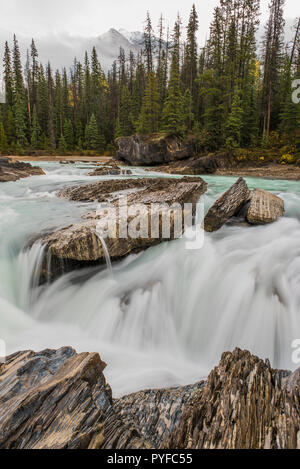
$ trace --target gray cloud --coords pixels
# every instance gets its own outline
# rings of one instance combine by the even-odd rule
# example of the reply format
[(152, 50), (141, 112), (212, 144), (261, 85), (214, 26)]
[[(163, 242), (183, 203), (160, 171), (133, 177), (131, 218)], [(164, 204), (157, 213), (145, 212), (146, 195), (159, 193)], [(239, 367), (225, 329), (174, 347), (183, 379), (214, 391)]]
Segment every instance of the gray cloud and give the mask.
[[(105, 49), (102, 59), (103, 67), (108, 68), (115, 57), (118, 47), (105, 46), (99, 39), (100, 35), (112, 28), (123, 28), (129, 31), (142, 30), (147, 9), (149, 9), (155, 27), (156, 27), (161, 11), (167, 23), (172, 27), (178, 11), (182, 14), (183, 23), (186, 24), (193, 0), (189, 4), (180, 0), (151, 0), (151, 2), (143, 0), (53, 0), (49, 2), (45, 0), (14, 0), (6, 1), (2, 0), (0, 20), (0, 53), (2, 58), (5, 39), (11, 42), (13, 33), (17, 34), (23, 55), (29, 46), (32, 38), (34, 36), (40, 54), (41, 62), (46, 63), (49, 59), (54, 67), (71, 66), (74, 56), (81, 60), (86, 49), (90, 50), (94, 44), (99, 48), (100, 53)], [(200, 24), (199, 41), (202, 45), (208, 33), (214, 7), (219, 4), (219, 0), (195, 1), (199, 16)], [(297, 15), (298, 0), (286, 0), (285, 16), (290, 18)], [(267, 7), (269, 0), (262, 0), (262, 24), (266, 20), (268, 12)]]

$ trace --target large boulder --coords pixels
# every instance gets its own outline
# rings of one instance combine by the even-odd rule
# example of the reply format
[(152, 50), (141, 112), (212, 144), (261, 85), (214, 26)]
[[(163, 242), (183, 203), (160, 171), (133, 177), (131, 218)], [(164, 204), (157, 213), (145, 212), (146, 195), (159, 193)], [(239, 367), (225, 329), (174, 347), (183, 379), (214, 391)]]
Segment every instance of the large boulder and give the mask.
[(98, 354), (92, 353), (77, 354), (72, 348), (64, 348), (59, 350), (46, 350), (37, 354), (30, 351), (17, 353), (8, 357), (5, 363), (0, 366), (0, 449), (83, 449), (87, 448), (98, 449), (133, 449), (149, 447), (132, 423), (123, 422), (121, 417), (114, 411), (112, 393), (104, 378), (103, 371), (106, 365), (101, 360)]
[(127, 162), (132, 165), (138, 166), (163, 164), (191, 157), (194, 153), (192, 141), (184, 141), (177, 137), (167, 137), (162, 134), (155, 134), (153, 135), (136, 135), (125, 137), (121, 137), (117, 139), (118, 150), (117, 155), (118, 158)]
[[(90, 214), (88, 219), (79, 223), (45, 236), (42, 243), (46, 246), (45, 259), (41, 274), (42, 280), (50, 280), (63, 273), (77, 268), (107, 262), (107, 250), (112, 261), (119, 260), (133, 253), (137, 253), (151, 246), (158, 244), (163, 241), (178, 238), (184, 230), (184, 222), (188, 220), (193, 221), (191, 216), (186, 216), (185, 204), (191, 204), (193, 215), (200, 196), (206, 191), (207, 185), (201, 178), (185, 178), (181, 179), (144, 179), (145, 188), (133, 193), (129, 194), (126, 200), (127, 208), (123, 214), (123, 197), (117, 197), (111, 202), (109, 207), (115, 211), (108, 213), (100, 209), (97, 213)], [(101, 188), (105, 184), (98, 183), (64, 191), (65, 196), (70, 195), (73, 200), (101, 200)], [(137, 217), (138, 226), (144, 227), (144, 231), (135, 237), (129, 234), (124, 236), (124, 226), (126, 231)], [(103, 223), (117, 228), (113, 233), (109, 232), (105, 238), (105, 245), (99, 233), (99, 224)], [(162, 233), (163, 222), (169, 218), (170, 232)], [(153, 236), (152, 221), (156, 217), (159, 229)], [(105, 182), (113, 193), (113, 181)], [(143, 183), (141, 179), (135, 179), (138, 189)], [(130, 209), (139, 211), (136, 215), (130, 213)], [(109, 199), (109, 194), (105, 194), (106, 200)], [(116, 187), (122, 187), (118, 181)]]
[(96, 353), (77, 354), (71, 347), (58, 350), (47, 350), (37, 353), (30, 351), (14, 353), (0, 367), (0, 449), (166, 449), (186, 450), (197, 449), (300, 449), (300, 415), (299, 410), (300, 388), (300, 369), (293, 373), (272, 369), (268, 361), (264, 361), (246, 351), (237, 349), (232, 353), (224, 353), (219, 364), (210, 374), (206, 382), (199, 382), (193, 385), (168, 389), (153, 389), (138, 392), (119, 399), (113, 399), (111, 388), (106, 382), (103, 372), (105, 365)]
[(168, 438), (162, 447), (174, 449), (300, 449), (300, 415), (299, 410), (300, 386), (299, 371), (293, 374), (272, 369), (268, 361), (263, 361), (247, 352), (237, 349), (232, 353), (224, 353), (220, 363), (211, 373), (206, 383), (190, 401), (178, 425)]
[(189, 158), (184, 160), (176, 161), (170, 163), (165, 165), (161, 165), (154, 169), (157, 171), (162, 172), (170, 174), (191, 175), (214, 174), (219, 170), (223, 168), (230, 168), (238, 166), (236, 160), (225, 153), (220, 153), (216, 154), (211, 154), (204, 156), (198, 156)]
[(25, 178), (30, 176), (39, 175), (45, 175), (44, 171), (38, 167), (33, 167), (31, 164), (22, 162), (15, 162), (8, 158), (4, 157), (0, 157), (0, 182), (5, 182), (16, 181), (22, 178)]
[(284, 201), (278, 197), (271, 193), (261, 189), (255, 189), (252, 195), (250, 205), (247, 214), (247, 218), (248, 222), (255, 225), (260, 224), (266, 224), (275, 222), (276, 220), (284, 215)]
[(217, 200), (213, 206), (209, 210), (204, 220), (204, 227), (205, 231), (212, 232), (219, 230), (229, 219), (239, 212), (246, 203), (250, 200), (251, 194), (249, 189), (244, 179), (240, 177), (235, 184)]

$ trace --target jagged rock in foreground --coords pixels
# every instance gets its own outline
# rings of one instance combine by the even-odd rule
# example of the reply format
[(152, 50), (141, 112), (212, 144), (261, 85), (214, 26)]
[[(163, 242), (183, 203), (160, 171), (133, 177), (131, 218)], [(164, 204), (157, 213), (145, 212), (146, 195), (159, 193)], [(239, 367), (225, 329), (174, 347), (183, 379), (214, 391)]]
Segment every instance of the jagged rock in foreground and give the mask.
[(232, 217), (239, 212), (244, 205), (250, 200), (251, 193), (244, 179), (240, 177), (235, 184), (226, 192), (220, 197), (210, 209), (207, 214), (204, 220), (204, 229), (209, 232), (217, 231)]
[(163, 448), (192, 449), (300, 449), (300, 415), (299, 411), (300, 385), (299, 370), (293, 374), (271, 369), (270, 364), (261, 360), (247, 352), (237, 349), (232, 353), (224, 353), (220, 363), (211, 373), (203, 389), (199, 390), (198, 394), (191, 399), (177, 427), (163, 444)]
[(159, 164), (163, 164), (171, 162), (171, 161), (180, 160), (191, 157), (194, 152), (192, 141), (184, 141), (177, 137), (167, 137), (162, 134), (155, 134), (151, 135), (136, 135), (125, 137), (121, 137), (117, 139), (118, 149), (116, 157), (133, 165), (139, 166), (147, 165), (151, 166)]
[(210, 374), (206, 383), (200, 382), (195, 385), (169, 389), (143, 391), (118, 399), (112, 399), (112, 392), (103, 375), (105, 365), (97, 354), (86, 353), (78, 354), (71, 348), (63, 348), (59, 350), (46, 350), (39, 353), (29, 352), (19, 352), (7, 358), (6, 363), (0, 365), (0, 449), (47, 449), (136, 449), (140, 448), (185, 449), (300, 449), (300, 415), (299, 410), (300, 388), (300, 369), (293, 373), (284, 371), (273, 370), (268, 361), (263, 361), (247, 352), (237, 349), (232, 353), (224, 353), (219, 364)]
[(197, 395), (204, 385), (204, 380), (194, 385), (176, 388), (156, 390), (148, 390), (135, 393), (117, 400), (115, 403), (115, 408), (120, 416), (129, 424), (134, 422), (134, 424), (142, 436), (155, 448), (159, 448), (173, 430), (178, 426), (184, 410), (193, 397)]
[(77, 355), (72, 348), (64, 348), (57, 351), (47, 350), (39, 353), (29, 352), (20, 352), (8, 357), (5, 364), (0, 365), (0, 449), (99, 449), (133, 449), (150, 447), (133, 425), (122, 421), (115, 411), (110, 387), (108, 386), (102, 373), (106, 365), (101, 360), (98, 354), (85, 353)]
[(5, 182), (16, 181), (22, 178), (25, 178), (30, 176), (39, 175), (45, 175), (44, 171), (38, 167), (33, 167), (31, 164), (22, 162), (15, 162), (8, 158), (4, 157), (0, 157), (0, 182)]
[[(185, 178), (181, 179), (152, 179), (147, 187), (127, 197), (128, 212), (131, 207), (139, 211), (139, 215), (121, 215), (119, 208), (119, 199), (115, 199), (109, 207), (115, 209), (115, 213), (111, 215), (103, 215), (106, 221), (111, 221), (110, 225), (116, 227), (115, 233), (107, 235), (105, 242), (112, 261), (120, 260), (130, 254), (139, 252), (162, 241), (177, 238), (182, 234), (184, 227), (184, 204), (189, 203), (194, 207), (200, 196), (206, 191), (207, 185), (201, 178)], [(98, 230), (102, 215), (98, 213), (90, 214), (90, 219), (66, 228), (45, 237), (42, 242), (46, 247), (46, 256), (41, 275), (42, 280), (52, 280), (62, 273), (78, 268), (106, 262), (105, 247)], [(126, 228), (138, 217), (137, 224), (141, 227), (146, 227), (146, 236), (120, 236), (121, 226)], [(95, 191), (95, 198), (99, 199), (99, 186), (95, 185), (82, 187), (74, 189), (78, 196), (91, 200), (91, 192)], [(163, 218), (170, 217), (170, 233), (165, 237), (162, 233)], [(156, 214), (159, 226), (159, 232), (152, 236), (152, 219)], [(179, 224), (180, 233), (174, 234), (177, 229)], [(173, 203), (177, 203), (177, 208), (172, 209)], [(82, 195), (86, 189), (88, 196)], [(160, 212), (164, 214), (164, 217), (160, 216)], [(51, 262), (48, 261), (50, 253)], [(137, 182), (139, 188), (141, 182)], [(68, 194), (64, 190), (64, 195)]]
[(261, 189), (255, 189), (252, 195), (249, 210), (248, 208), (247, 218), (248, 222), (252, 224), (266, 224), (274, 222), (279, 218), (284, 215), (284, 204), (283, 200), (271, 193)]

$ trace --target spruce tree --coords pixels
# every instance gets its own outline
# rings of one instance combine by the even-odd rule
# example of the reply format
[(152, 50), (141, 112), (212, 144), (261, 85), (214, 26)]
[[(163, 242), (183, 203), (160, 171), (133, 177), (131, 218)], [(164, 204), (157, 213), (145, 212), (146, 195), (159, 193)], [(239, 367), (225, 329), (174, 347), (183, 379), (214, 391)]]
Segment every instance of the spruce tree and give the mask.
[(99, 133), (96, 119), (94, 114), (92, 114), (91, 117), (90, 121), (86, 128), (86, 131), (85, 136), (87, 145), (87, 149), (92, 150), (97, 150), (99, 147)]
[(36, 106), (34, 106), (33, 113), (32, 124), (31, 143), (32, 148), (37, 149), (39, 149), (41, 144), (40, 139), (41, 134), (41, 130), (39, 124), (37, 115)]
[(226, 147), (231, 148), (235, 148), (240, 146), (241, 142), (241, 132), (243, 124), (243, 113), (241, 96), (241, 92), (237, 87), (235, 90), (233, 99), (232, 110), (229, 116), (225, 128)]
[(0, 107), (0, 150), (6, 150), (7, 146), (7, 140), (6, 136), (3, 122), (3, 118), (1, 110), (1, 105)]
[(120, 136), (126, 136), (131, 135), (134, 131), (134, 127), (132, 121), (132, 101), (129, 90), (128, 85), (123, 85), (121, 94), (120, 113), (119, 122), (120, 132)]
[(181, 34), (180, 27), (180, 21), (179, 17), (174, 27), (172, 60), (170, 74), (167, 96), (164, 106), (162, 120), (162, 130), (167, 133), (167, 135), (181, 136), (184, 132), (184, 123), (183, 100), (181, 91), (180, 74), (180, 38)]
[(143, 134), (149, 134), (153, 133), (158, 132), (159, 128), (160, 114), (160, 99), (158, 87), (157, 79), (153, 71), (149, 73), (148, 81), (139, 118), (137, 122), (137, 132)]

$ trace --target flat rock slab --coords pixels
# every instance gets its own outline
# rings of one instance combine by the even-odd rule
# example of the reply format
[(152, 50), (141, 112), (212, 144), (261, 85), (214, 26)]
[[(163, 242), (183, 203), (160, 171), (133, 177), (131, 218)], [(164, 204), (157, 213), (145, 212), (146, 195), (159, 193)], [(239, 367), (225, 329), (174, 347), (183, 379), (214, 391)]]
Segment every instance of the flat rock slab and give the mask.
[[(138, 188), (137, 192), (129, 194), (127, 198), (127, 205), (128, 209), (133, 206), (139, 210), (139, 224), (146, 228), (146, 235), (136, 236), (120, 236), (120, 226), (127, 228), (135, 217), (130, 215), (124, 217), (120, 214), (123, 198), (115, 195), (110, 207), (116, 210), (110, 217), (111, 225), (116, 225), (116, 233), (105, 237), (105, 243), (112, 261), (120, 260), (130, 254), (137, 253), (151, 246), (158, 244), (163, 241), (180, 237), (183, 231), (185, 218), (185, 204), (190, 204), (194, 212), (199, 197), (206, 191), (207, 185), (201, 178), (197, 178), (132, 180), (132, 185), (122, 181), (104, 181), (105, 185), (101, 183), (69, 189), (60, 194), (75, 200), (109, 200), (118, 188)], [(106, 254), (102, 239), (97, 230), (102, 211), (99, 211), (89, 215), (89, 219), (85, 221), (71, 226), (48, 235), (43, 239), (48, 259), (44, 264), (41, 275), (42, 280), (52, 280), (62, 273), (81, 267), (106, 262)], [(170, 219), (170, 230), (167, 236), (163, 235), (162, 230), (163, 217), (161, 213)], [(157, 218), (159, 226), (159, 233), (152, 236), (152, 227), (151, 223), (154, 214)], [(106, 187), (106, 195), (101, 193), (102, 187)], [(175, 210), (171, 208), (176, 203)], [(48, 256), (50, 252), (50, 263)]]
[(255, 225), (260, 224), (266, 224), (274, 222), (279, 218), (284, 215), (284, 201), (278, 197), (273, 194), (262, 189), (255, 189), (253, 193), (247, 215), (248, 222)]
[(30, 176), (41, 175), (45, 174), (41, 168), (37, 167), (33, 167), (31, 164), (22, 162), (14, 162), (8, 158), (2, 157), (4, 158), (0, 158), (0, 182), (7, 182), (16, 181), (22, 178), (25, 178)]
[(207, 214), (204, 220), (204, 227), (205, 231), (209, 232), (213, 232), (218, 230), (232, 217), (239, 212), (244, 205), (249, 201), (251, 194), (249, 189), (244, 179), (240, 177), (237, 182), (226, 192), (220, 197), (210, 209)]

